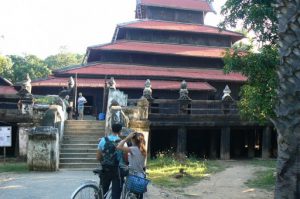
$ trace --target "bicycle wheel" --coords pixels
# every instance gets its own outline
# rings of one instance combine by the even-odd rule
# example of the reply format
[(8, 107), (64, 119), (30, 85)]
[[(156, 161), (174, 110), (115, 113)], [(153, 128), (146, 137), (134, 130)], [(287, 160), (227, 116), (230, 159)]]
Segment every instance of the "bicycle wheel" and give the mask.
[(111, 199), (112, 197), (112, 191), (111, 186), (110, 188), (106, 194), (104, 195), (104, 199)]
[(91, 183), (87, 183), (89, 184), (84, 184), (77, 188), (73, 193), (71, 197), (71, 199), (102, 199), (104, 198), (100, 195), (99, 194), (99, 189), (96, 184)]
[(127, 192), (125, 196), (125, 199), (137, 199), (137, 195), (133, 193), (129, 192)]

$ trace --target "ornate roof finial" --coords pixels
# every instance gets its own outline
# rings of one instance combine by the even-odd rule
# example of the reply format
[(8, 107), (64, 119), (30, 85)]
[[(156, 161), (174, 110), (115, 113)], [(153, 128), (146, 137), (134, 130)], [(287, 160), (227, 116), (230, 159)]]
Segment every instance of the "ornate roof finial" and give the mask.
[(181, 87), (179, 92), (180, 94), (179, 100), (191, 100), (188, 95), (189, 91), (188, 93), (187, 84), (187, 83), (184, 79), (181, 83)]
[(68, 81), (68, 89), (72, 89), (73, 88), (75, 84), (74, 80), (72, 76), (71, 75)]
[(152, 92), (151, 83), (150, 79), (147, 79), (145, 83), (145, 86), (143, 92), (143, 97), (149, 100), (152, 99), (153, 99), (152, 96)]
[(230, 100), (228, 99), (232, 100), (232, 98), (230, 94), (231, 94), (231, 91), (228, 85), (226, 85), (223, 91), (222, 101), (223, 100)]
[(111, 77), (109, 81), (108, 82), (109, 89), (113, 89), (116, 90), (116, 83), (114, 79), (114, 77)]

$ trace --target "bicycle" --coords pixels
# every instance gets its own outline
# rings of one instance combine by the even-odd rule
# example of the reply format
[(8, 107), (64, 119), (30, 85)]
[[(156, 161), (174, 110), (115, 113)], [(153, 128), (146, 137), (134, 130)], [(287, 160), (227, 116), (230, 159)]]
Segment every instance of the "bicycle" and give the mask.
[(112, 192), (111, 186), (105, 195), (103, 195), (103, 193), (101, 181), (101, 176), (103, 173), (102, 168), (97, 168), (93, 170), (93, 172), (94, 174), (99, 176), (99, 181), (98, 185), (96, 181), (87, 181), (85, 182), (76, 189), (72, 194), (71, 199), (111, 199), (111, 190)]
[(125, 180), (123, 186), (121, 197), (121, 199), (139, 199), (146, 191), (147, 186), (150, 181), (146, 177), (146, 173), (144, 172), (142, 173), (143, 177), (141, 177), (141, 173), (136, 171), (132, 169), (128, 169), (128, 174), (125, 178)]

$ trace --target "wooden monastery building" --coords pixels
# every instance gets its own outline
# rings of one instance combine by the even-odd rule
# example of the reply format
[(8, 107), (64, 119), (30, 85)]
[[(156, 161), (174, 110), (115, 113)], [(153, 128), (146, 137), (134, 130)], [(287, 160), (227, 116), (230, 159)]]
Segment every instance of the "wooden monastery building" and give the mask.
[[(223, 70), (224, 64), (222, 58), (226, 49), (230, 48), (232, 44), (244, 37), (239, 33), (225, 30), (221, 31), (216, 27), (205, 25), (204, 18), (208, 12), (215, 12), (206, 0), (137, 0), (135, 21), (120, 24), (116, 27), (111, 43), (92, 46), (88, 47), (85, 58), (82, 65), (72, 66), (56, 71), (46, 79), (32, 81), (32, 94), (58, 94), (67, 84), (69, 77), (77, 78), (78, 92), (82, 92), (88, 101), (86, 113), (96, 116), (103, 111), (103, 98), (105, 83), (109, 78), (114, 77), (118, 89), (128, 94), (129, 102), (139, 98), (143, 95), (143, 90), (147, 79), (151, 79), (152, 93), (153, 99), (149, 116), (150, 124), (150, 147), (152, 156), (159, 151), (166, 151), (172, 149), (205, 158), (221, 158), (270, 157), (274, 155), (276, 141), (275, 132), (269, 127), (263, 127), (251, 122), (241, 120), (234, 104), (230, 106), (229, 114), (222, 111), (222, 101), (223, 91), (227, 84), (231, 91), (231, 96), (235, 104), (239, 99), (239, 89), (248, 79), (239, 73), (224, 74)], [(178, 102), (180, 86), (183, 80), (187, 81), (188, 95), (191, 100), (184, 112), (178, 111)]]

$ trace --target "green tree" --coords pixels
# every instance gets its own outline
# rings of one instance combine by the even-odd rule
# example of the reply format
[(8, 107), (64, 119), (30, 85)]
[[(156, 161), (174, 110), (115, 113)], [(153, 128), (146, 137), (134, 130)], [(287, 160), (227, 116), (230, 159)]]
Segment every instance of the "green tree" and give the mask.
[(279, 70), (278, 68), (279, 86), (277, 91), (279, 100), (276, 109), (276, 117), (273, 121), (276, 127), (278, 135), (278, 145), (277, 172), (275, 195), (275, 199), (300, 199), (300, 63), (300, 0), (278, 0), (278, 16), (279, 26), (278, 30), (279, 42), (279, 51), (281, 60)]
[(257, 40), (263, 42), (268, 41), (275, 44), (277, 37), (277, 29), (278, 25), (275, 8), (275, 7), (272, 5), (276, 3), (276, 0), (227, 0), (223, 6), (221, 10), (221, 14), (225, 17), (223, 22), (220, 25), (222, 28), (231, 27), (235, 28), (241, 21), (244, 29), (248, 30), (248, 31), (252, 30), (257, 36)]
[(45, 77), (47, 77), (51, 72), (41, 59), (40, 59), (34, 55), (27, 55), (24, 57), (16, 55), (9, 55), (10, 59), (11, 59), (13, 64), (12, 69), (12, 78), (11, 80), (15, 83), (24, 80), (25, 77), (27, 73), (29, 74), (31, 79), (35, 79)]
[(274, 110), (275, 105), (277, 101), (276, 96), (275, 90), (277, 86), (276, 68), (279, 62), (279, 57), (278, 52), (276, 47), (269, 45), (264, 47), (258, 52), (253, 52), (252, 46), (246, 46), (240, 47), (240, 46), (233, 48), (233, 51), (227, 51), (224, 58), (225, 66), (224, 68), (225, 72), (236, 71), (240, 72), (244, 75), (248, 77), (247, 83), (241, 89), (241, 98), (238, 105), (240, 109), (240, 113), (242, 117), (254, 121), (258, 121), (262, 124), (266, 122), (275, 115)]
[(49, 69), (53, 70), (62, 68), (70, 65), (74, 65), (82, 63), (83, 55), (78, 54), (61, 52), (55, 55), (48, 56), (44, 61), (46, 65), (47, 65)]
[(1, 76), (7, 79), (11, 80), (12, 76), (12, 62), (10, 58), (5, 56), (0, 55), (0, 76)]
[(276, 75), (276, 68), (279, 64), (279, 57), (276, 44), (278, 24), (275, 7), (273, 5), (276, 0), (246, 0), (227, 0), (222, 8), (221, 13), (225, 16), (224, 21), (219, 25), (222, 27), (236, 27), (238, 23), (242, 22), (243, 28), (253, 31), (257, 36), (254, 40), (261, 42), (265, 45), (255, 53), (251, 47), (239, 46), (233, 53), (227, 52), (224, 58), (225, 68), (225, 72), (238, 71), (245, 75), (248, 79), (247, 83), (242, 87), (240, 93), (241, 99), (239, 103), (240, 112), (243, 117), (247, 119), (258, 121), (261, 123), (265, 122), (275, 115), (273, 110), (277, 101), (275, 89), (277, 85), (278, 79)]

